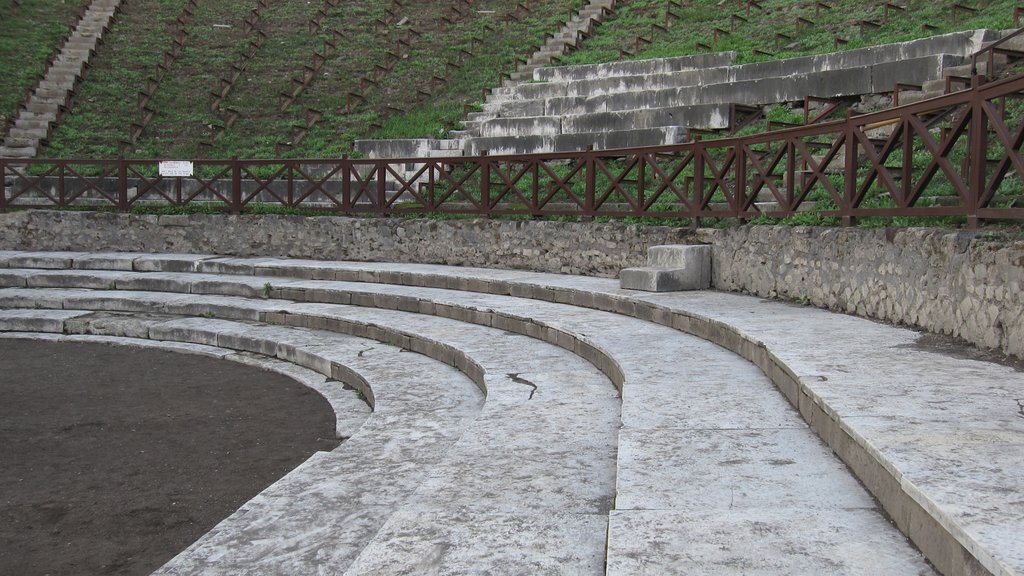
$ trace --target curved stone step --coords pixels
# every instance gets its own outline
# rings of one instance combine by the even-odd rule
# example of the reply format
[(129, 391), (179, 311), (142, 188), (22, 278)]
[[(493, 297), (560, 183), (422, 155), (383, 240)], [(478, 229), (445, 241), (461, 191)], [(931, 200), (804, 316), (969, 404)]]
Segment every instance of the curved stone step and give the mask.
[[(341, 570), (350, 563), (392, 513), (418, 488), (480, 410), (481, 398), (475, 385), (451, 367), (379, 342), (319, 331), (200, 318), (149, 321), (148, 338), (195, 343), (215, 343), (221, 347), (256, 352), (276, 349), (279, 356), (301, 358), (301, 363), (325, 363), (330, 372), (360, 377), (373, 387), (376, 406), (374, 412), (350, 439), (330, 453), (316, 454), (252, 500), (164, 567), (157, 573), (236, 573), (255, 570), (269, 572), (314, 570), (325, 562)], [(74, 316), (79, 328), (88, 329), (88, 313)], [(301, 550), (289, 550), (288, 542), (301, 542)], [(32, 310), (23, 312), (38, 314), (48, 311)], [(0, 310), (0, 327), (5, 312)]]
[[(257, 367), (286, 376), (314, 390), (328, 401), (335, 414), (335, 433), (339, 439), (347, 439), (361, 427), (370, 413), (370, 409), (354, 390), (345, 387), (337, 380), (296, 364), (268, 356), (202, 344), (148, 339), (148, 332), (139, 330), (145, 323), (133, 315), (102, 314), (89, 311), (47, 310), (7, 310), (0, 310), (0, 338), (99, 343), (136, 348), (151, 348), (180, 353), (212, 357)], [(26, 331), (15, 329), (20, 323)]]
[[(406, 264), (299, 261), (272, 258), (248, 259), (164, 255), (124, 259), (137, 269), (157, 270), (180, 266), (193, 270), (215, 269), (237, 273), (397, 283), (520, 296), (543, 301), (568, 303), (645, 319), (706, 338), (736, 352), (761, 367), (818, 434), (846, 462), (889, 513), (896, 525), (924, 549), (930, 560), (946, 573), (977, 570), (1007, 575), (1024, 570), (1024, 548), (1015, 536), (1024, 518), (1011, 499), (1023, 490), (1020, 479), (1004, 472), (1016, 469), (1013, 457), (1024, 443), (1024, 431), (1015, 398), (1024, 397), (1024, 378), (1011, 369), (985, 361), (957, 358), (919, 346), (917, 333), (858, 318), (739, 295), (710, 292), (652, 295), (620, 290), (616, 280), (552, 275), (533, 272)], [(99, 265), (118, 257), (99, 255), (74, 264)], [(73, 255), (49, 256), (71, 266)]]
[[(618, 417), (618, 402), (614, 387), (596, 370), (568, 352), (498, 331), (425, 316), (385, 321), (390, 311), (344, 310), (342, 317), (353, 320), (369, 313), (364, 323), (380, 326), (401, 322), (404, 329), (445, 339), (447, 344), (467, 351), (487, 369), (488, 402), (483, 413), (428, 481), (417, 492), (414, 507), (418, 510), (429, 508), (436, 511), (428, 528), (442, 530), (437, 514), (453, 519), (469, 514), (477, 520), (481, 537), (493, 532), (492, 528), (511, 519), (534, 527), (545, 526), (546, 541), (530, 542), (536, 558), (576, 556), (578, 563), (591, 572), (603, 566), (607, 513), (614, 494), (614, 448)], [(113, 307), (122, 299), (70, 291), (60, 303), (65, 306)], [(173, 310), (170, 301), (159, 307), (160, 296), (128, 295), (141, 299), (128, 307)], [(40, 291), (32, 304), (56, 306), (59, 294)], [(558, 369), (544, 369), (535, 363), (544, 358)], [(322, 313), (336, 312), (346, 307), (333, 306), (317, 309)], [(101, 274), (92, 283), (102, 285), (111, 276)], [(510, 487), (510, 477), (530, 477)], [(562, 410), (575, 415), (570, 420), (560, 417)], [(462, 523), (445, 528), (467, 530)], [(518, 435), (519, 439), (511, 444), (508, 438)], [(496, 348), (496, 340), (508, 341)], [(525, 533), (521, 536), (529, 540), (535, 537)]]
[[(413, 304), (427, 312), (528, 333), (547, 339), (602, 364), (601, 356), (615, 365), (602, 368), (623, 386), (623, 408), (615, 510), (610, 517), (611, 535), (619, 534), (623, 523), (651, 524), (646, 515), (652, 505), (674, 519), (671, 531), (661, 524), (658, 533), (669, 539), (697, 532), (694, 518), (723, 506), (738, 507), (740, 516), (755, 524), (774, 511), (800, 511), (809, 523), (814, 517), (842, 518), (849, 531), (820, 546), (814, 563), (838, 562), (850, 571), (865, 570), (865, 558), (843, 549), (841, 543), (871, 533), (870, 542), (892, 573), (923, 569), (923, 565), (888, 528), (869, 497), (809, 431), (758, 371), (718, 348), (656, 324), (596, 311), (493, 295), (456, 293), (446, 290), (379, 285), (363, 287), (336, 282), (292, 281), (281, 279), (212, 277), (198, 274), (189, 285), (190, 292), (250, 293), (271, 282), (271, 292), (311, 296), (310, 300), (349, 301), (369, 306), (408, 309)], [(383, 529), (384, 541), (356, 564), (357, 569), (396, 568), (384, 550), (392, 550), (396, 543), (386, 535), (409, 534), (407, 523), (431, 516), (421, 510), (393, 518)], [(266, 317), (289, 323), (302, 316), (334, 319), (331, 307), (306, 303)], [(271, 261), (233, 259), (189, 260), (193, 267), (240, 271)], [(630, 537), (609, 541), (609, 567), (632, 556), (636, 541)], [(735, 470), (719, 465), (727, 453), (745, 451), (770, 455), (740, 462)], [(430, 553), (430, 543), (439, 533), (429, 530), (425, 539), (404, 542), (417, 558)], [(668, 566), (674, 558), (653, 552), (660, 547), (648, 542), (646, 560), (656, 566)], [(746, 398), (742, 409), (720, 405), (724, 389)], [(680, 349), (689, 350), (701, 361), (689, 368), (674, 358)], [(722, 452), (694, 449), (708, 442), (716, 445), (729, 442), (730, 449)], [(62, 273), (41, 273), (33, 282), (57, 282)], [(799, 530), (779, 535), (779, 542), (792, 542)], [(827, 493), (815, 502), (803, 497), (809, 491)], [(692, 497), (666, 487), (689, 486)], [(687, 466), (663, 465), (681, 457)], [(722, 487), (730, 487), (734, 492), (727, 503)], [(747, 493), (741, 491), (747, 484), (758, 487)], [(739, 488), (742, 496), (737, 504), (735, 492)]]

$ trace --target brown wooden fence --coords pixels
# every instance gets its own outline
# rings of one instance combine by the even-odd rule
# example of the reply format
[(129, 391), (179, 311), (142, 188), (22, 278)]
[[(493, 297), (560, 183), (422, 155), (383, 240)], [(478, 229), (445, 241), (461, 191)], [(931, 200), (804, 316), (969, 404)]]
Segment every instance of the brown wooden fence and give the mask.
[(195, 160), (185, 176), (161, 176), (159, 160), (0, 160), (4, 184), (0, 197), (0, 209), (93, 207), (125, 211), (147, 204), (184, 205), (201, 202), (234, 214), (269, 205), (345, 214), (448, 213), (489, 217), (498, 215), (601, 217), (647, 216), (669, 218), (726, 218), (748, 220), (760, 217), (786, 218), (809, 210), (851, 225), (859, 216), (962, 217), (971, 228), (984, 219), (1024, 220), (1021, 144), (1024, 140), (1023, 76), (985, 84), (976, 76), (970, 88), (914, 104), (835, 121), (739, 137), (701, 140), (673, 146), (512, 156), (482, 156), (445, 158), (363, 159)]

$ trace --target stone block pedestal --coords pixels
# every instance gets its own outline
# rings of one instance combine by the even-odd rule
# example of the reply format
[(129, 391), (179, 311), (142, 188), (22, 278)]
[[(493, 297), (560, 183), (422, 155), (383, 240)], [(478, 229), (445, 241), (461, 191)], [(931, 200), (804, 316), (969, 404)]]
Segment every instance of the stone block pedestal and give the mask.
[(628, 268), (620, 271), (620, 287), (626, 289), (659, 292), (709, 289), (711, 284), (711, 245), (666, 245), (650, 247), (648, 251), (648, 267)]

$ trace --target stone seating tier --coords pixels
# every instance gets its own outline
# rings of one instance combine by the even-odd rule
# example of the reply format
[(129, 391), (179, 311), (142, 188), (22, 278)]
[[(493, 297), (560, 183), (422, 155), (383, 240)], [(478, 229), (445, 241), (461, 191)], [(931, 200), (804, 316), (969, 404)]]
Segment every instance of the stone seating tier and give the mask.
[[(458, 389), (484, 396), (479, 414), (424, 477), (395, 468), (397, 487), (386, 483), (352, 491), (370, 471), (347, 468), (341, 455), (318, 456), (246, 506), (164, 569), (164, 574), (185, 571), (300, 570), (326, 562), (346, 573), (431, 569), (451, 574), (479, 562), (544, 569), (552, 557), (580, 572), (623, 574), (687, 565), (689, 572), (723, 573), (741, 566), (763, 572), (927, 573), (930, 569), (909, 551), (842, 466), (829, 462), (829, 451), (807, 437), (784, 398), (839, 457), (942, 573), (1018, 573), (1024, 564), (1018, 537), (1022, 513), (1009, 501), (1022, 487), (1012, 470), (1024, 433), (1014, 398), (1024, 397), (1024, 380), (1013, 369), (914, 348), (916, 333), (826, 311), (707, 291), (651, 294), (620, 289), (614, 280), (436, 266), (175, 255), (8, 252), (0, 254), (1, 309), (22, 319), (6, 328), (25, 328), (24, 316), (57, 309), (82, 312), (61, 327), (98, 325), (87, 314), (172, 314), (193, 316), (182, 329), (157, 331), (161, 337), (208, 339), (216, 331), (218, 343), (261, 341), (227, 336), (236, 329), (217, 322), (287, 326), (355, 335), (395, 344), (460, 369), (472, 384)], [(572, 445), (572, 457), (553, 449), (543, 427), (576, 422), (577, 409), (557, 407), (581, 391), (564, 392), (559, 386), (583, 384), (576, 374), (594, 374), (591, 402), (600, 403), (585, 440)], [(593, 463), (587, 483), (543, 476), (550, 447), (557, 459)], [(383, 390), (372, 390), (376, 411), (345, 446), (357, 447), (374, 418), (386, 418)], [(500, 349), (530, 365), (523, 373), (491, 361)], [(753, 362), (755, 367), (685, 332), (708, 338)], [(339, 512), (350, 499), (367, 506), (349, 515)], [(534, 430), (520, 420), (533, 413), (544, 421)], [(522, 469), (505, 449), (534, 464)], [(494, 337), (528, 338), (496, 346)], [(497, 389), (500, 382), (511, 392), (508, 401)], [(331, 470), (327, 484), (315, 471)], [(542, 516), (558, 525), (534, 524)]]

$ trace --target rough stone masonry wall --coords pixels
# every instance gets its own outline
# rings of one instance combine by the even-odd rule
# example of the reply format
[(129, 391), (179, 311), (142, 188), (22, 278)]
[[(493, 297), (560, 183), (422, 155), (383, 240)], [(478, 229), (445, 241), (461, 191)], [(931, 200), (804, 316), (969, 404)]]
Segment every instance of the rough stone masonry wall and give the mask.
[(956, 336), (977, 345), (1024, 358), (1024, 242), (990, 241), (970, 233), (918, 228), (877, 230), (755, 226), (701, 233), (702, 240), (713, 244), (713, 283), (716, 288), (807, 302), (813, 305)]
[(928, 229), (873, 230), (758, 226), (702, 231), (695, 235), (680, 229), (614, 224), (472, 220), (431, 221), (370, 218), (263, 216), (149, 216), (67, 212), (27, 211), (0, 215), (0, 249), (49, 250), (101, 250), (210, 253), (245, 256), (258, 255), (321, 259), (411, 262), (537, 270), (549, 272), (615, 277), (621, 268), (644, 265), (648, 245), (702, 242), (713, 244), (713, 281), (715, 288), (794, 300), (956, 336), (978, 345), (1024, 357), (1024, 243), (993, 242), (965, 233)]
[(162, 216), (80, 212), (26, 211), (0, 214), (0, 249), (43, 250), (91, 250), (205, 253), (244, 256), (272, 256), (329, 260), (412, 262), (530, 270), (581, 275), (615, 277), (622, 267), (644, 265), (648, 245), (691, 243), (693, 236), (689, 231), (666, 227), (642, 227), (633, 225), (483, 220), (411, 220), (380, 218), (220, 215)]

